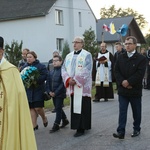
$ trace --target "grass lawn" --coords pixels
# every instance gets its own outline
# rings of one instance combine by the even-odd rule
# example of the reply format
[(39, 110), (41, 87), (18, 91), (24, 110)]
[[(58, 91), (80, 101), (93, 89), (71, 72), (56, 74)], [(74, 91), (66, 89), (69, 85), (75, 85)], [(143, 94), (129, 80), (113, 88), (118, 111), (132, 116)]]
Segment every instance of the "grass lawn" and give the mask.
[[(52, 99), (51, 99), (47, 101), (45, 101), (45, 108), (48, 112), (48, 110), (52, 110), (54, 108)], [(70, 105), (70, 100), (68, 96), (66, 99), (65, 97), (64, 104), (66, 106)], [(92, 98), (94, 98), (95, 92), (95, 86), (93, 86), (92, 91)], [(115, 91), (116, 87), (116, 85), (114, 82), (113, 85), (114, 93), (116, 93), (116, 89)]]
[[(48, 110), (52, 110), (54, 108), (52, 99), (51, 99), (47, 101), (45, 101), (45, 109)], [(65, 97), (64, 104), (66, 106), (68, 106), (70, 103), (70, 101), (68, 97), (66, 99)]]

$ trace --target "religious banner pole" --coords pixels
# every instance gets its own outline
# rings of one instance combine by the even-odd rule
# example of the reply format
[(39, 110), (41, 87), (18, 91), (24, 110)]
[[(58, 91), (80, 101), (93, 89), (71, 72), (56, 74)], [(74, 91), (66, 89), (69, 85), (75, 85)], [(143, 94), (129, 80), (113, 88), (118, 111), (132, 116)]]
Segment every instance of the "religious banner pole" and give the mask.
[(123, 46), (123, 39), (121, 34), (120, 33), (120, 38), (122, 46)]
[(102, 43), (104, 42), (104, 32), (102, 31), (101, 35)]

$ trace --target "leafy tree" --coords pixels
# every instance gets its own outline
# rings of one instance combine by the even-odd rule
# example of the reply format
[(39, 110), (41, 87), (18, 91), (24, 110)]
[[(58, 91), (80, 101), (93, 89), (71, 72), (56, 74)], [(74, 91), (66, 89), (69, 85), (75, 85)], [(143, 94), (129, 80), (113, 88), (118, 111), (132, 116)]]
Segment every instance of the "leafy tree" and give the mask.
[(146, 34), (145, 39), (146, 40), (146, 44), (142, 44), (141, 47), (143, 47), (147, 49), (148, 49), (148, 48), (150, 45), (150, 34)]
[(145, 19), (145, 17), (141, 14), (140, 14), (136, 11), (132, 10), (134, 9), (128, 8), (124, 9), (120, 8), (116, 9), (115, 6), (116, 5), (112, 5), (111, 7), (107, 9), (105, 8), (101, 8), (100, 10), (100, 14), (101, 18), (111, 18), (122, 17), (131, 15), (134, 16), (135, 19), (141, 29), (143, 29), (146, 25), (148, 23)]
[(62, 54), (62, 59), (64, 60), (67, 54), (71, 52), (70, 51), (69, 45), (67, 41), (65, 41)]
[(22, 55), (21, 57), (22, 53), (22, 46), (23, 42), (21, 40), (21, 42), (19, 45), (17, 41), (13, 40), (10, 46), (7, 44), (5, 46), (5, 57), (8, 61), (16, 66), (18, 66), (19, 60), (22, 59)]
[(84, 48), (85, 49), (91, 53), (94, 58), (95, 52), (96, 54), (99, 50), (98, 45), (96, 39), (96, 35), (95, 37), (94, 29), (93, 31), (91, 26), (89, 29), (90, 30), (85, 30), (84, 35), (83, 33), (84, 39), (84, 43), (85, 41)]

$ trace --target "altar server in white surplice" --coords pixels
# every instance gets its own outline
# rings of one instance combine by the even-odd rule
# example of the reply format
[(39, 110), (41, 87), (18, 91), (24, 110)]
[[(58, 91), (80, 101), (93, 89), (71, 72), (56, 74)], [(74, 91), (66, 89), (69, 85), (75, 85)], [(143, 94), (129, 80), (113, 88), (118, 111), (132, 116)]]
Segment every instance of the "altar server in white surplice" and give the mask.
[(74, 50), (74, 51), (69, 53), (66, 57), (62, 67), (62, 75), (65, 86), (67, 90), (67, 94), (70, 96), (71, 100), (71, 129), (76, 129), (76, 134), (75, 132), (74, 137), (78, 137), (84, 134), (85, 130), (91, 129), (91, 98), (92, 78), (92, 65), (93, 65), (91, 53), (83, 49), (82, 48), (84, 44), (84, 40), (80, 37), (76, 37), (73, 42)]
[(94, 98), (93, 102), (100, 102), (100, 101), (103, 97), (105, 102), (109, 99), (114, 99), (113, 85), (112, 83), (114, 80), (114, 73), (113, 68), (114, 64), (113, 59), (114, 59), (112, 53), (110, 52), (106, 49), (107, 47), (106, 43), (101, 43), (100, 46), (100, 52), (98, 53), (97, 54), (93, 62), (93, 70), (92, 74), (93, 78), (93, 81), (95, 81), (95, 85), (96, 89), (95, 100)]

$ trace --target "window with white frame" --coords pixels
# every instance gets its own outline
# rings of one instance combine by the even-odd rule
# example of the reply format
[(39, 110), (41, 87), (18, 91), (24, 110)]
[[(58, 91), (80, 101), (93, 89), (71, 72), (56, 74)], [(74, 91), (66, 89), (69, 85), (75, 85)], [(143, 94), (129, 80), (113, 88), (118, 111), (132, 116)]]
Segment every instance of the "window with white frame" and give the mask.
[(62, 38), (57, 38), (56, 41), (57, 47), (57, 51), (58, 49), (61, 54), (63, 50), (64, 39)]
[(61, 10), (55, 10), (55, 20), (56, 24), (61, 25), (63, 25), (63, 11)]
[(79, 27), (82, 27), (82, 23), (81, 12), (78, 12), (79, 20)]

